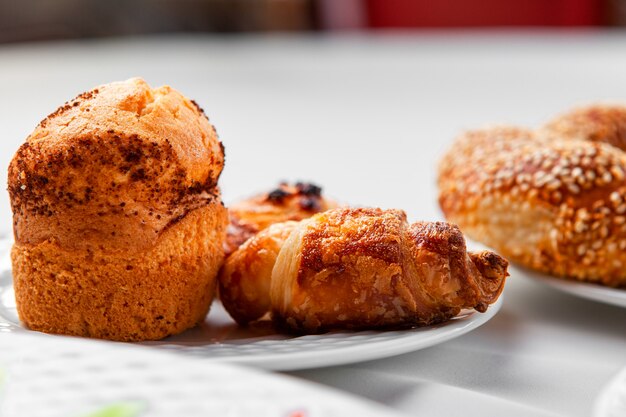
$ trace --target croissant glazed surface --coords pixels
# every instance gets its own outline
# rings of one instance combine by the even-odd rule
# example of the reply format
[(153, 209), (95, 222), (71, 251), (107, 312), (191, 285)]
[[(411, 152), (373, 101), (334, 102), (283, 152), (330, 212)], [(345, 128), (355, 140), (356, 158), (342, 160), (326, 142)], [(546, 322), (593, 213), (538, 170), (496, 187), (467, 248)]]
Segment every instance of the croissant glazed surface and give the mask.
[[(284, 226), (276, 225), (259, 233), (228, 258), (220, 276), (220, 287), (235, 285), (241, 288), (247, 285), (247, 291), (231, 292), (221, 300), (229, 312), (236, 311), (233, 316), (241, 325), (257, 319), (270, 309), (274, 321), (292, 331), (314, 333), (334, 329), (362, 329), (427, 325), (448, 320), (467, 307), (483, 311), (497, 299), (502, 290), (507, 272), (507, 261), (492, 252), (467, 254), (463, 237), (458, 228), (446, 223), (423, 223), (408, 224), (404, 212), (396, 210), (346, 209), (329, 210), (297, 223)], [(280, 251), (260, 250), (267, 239), (272, 239), (274, 247), (280, 246)], [(263, 268), (248, 268), (254, 260), (264, 264)], [(271, 268), (271, 274), (257, 274), (257, 270)], [(262, 297), (266, 301), (260, 309), (255, 301)]]
[(626, 142), (626, 108), (619, 106), (593, 106), (575, 110), (560, 116), (538, 130), (506, 126), (495, 127), (466, 132), (459, 136), (440, 162), (438, 183), (440, 205), (447, 219), (458, 224), (467, 235), (494, 248), (508, 258), (530, 268), (558, 276), (618, 287), (626, 287), (626, 154), (623, 149)]
[(158, 339), (193, 326), (205, 316), (213, 296), (216, 274), (223, 260), (222, 244), (225, 233), (227, 213), (222, 204), (217, 183), (224, 164), (223, 148), (212, 125), (199, 107), (174, 89), (166, 86), (153, 89), (140, 78), (100, 86), (76, 97), (43, 120), (16, 153), (9, 167), (8, 185), (12, 208), (15, 243), (12, 257), (17, 306), (20, 319), (31, 328), (44, 331), (121, 340)]
[(268, 192), (262, 193), (236, 203), (229, 207), (229, 215), (230, 223), (227, 230), (225, 249), (227, 255), (233, 252), (248, 239), (260, 231), (276, 223), (292, 220), (301, 220), (310, 217), (316, 213), (324, 211), (337, 206), (335, 202), (323, 196), (321, 187), (311, 183), (298, 182), (292, 185), (284, 182), (274, 189)]

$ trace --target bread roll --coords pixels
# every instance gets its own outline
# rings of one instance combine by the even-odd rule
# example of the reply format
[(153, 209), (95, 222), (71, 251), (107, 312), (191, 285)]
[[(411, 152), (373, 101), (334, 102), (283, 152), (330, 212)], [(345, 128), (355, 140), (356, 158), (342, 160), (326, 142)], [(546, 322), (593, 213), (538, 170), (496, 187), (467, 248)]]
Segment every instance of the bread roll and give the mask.
[(616, 105), (601, 104), (577, 108), (558, 116), (545, 125), (539, 132), (549, 137), (564, 139), (607, 143), (626, 152), (626, 106)]
[(212, 125), (198, 106), (170, 87), (151, 88), (140, 78), (98, 87), (75, 98), (44, 119), (19, 149), (10, 164), (8, 182), (12, 208), (15, 242), (12, 253), (15, 292), (19, 317), (31, 330), (128, 341), (153, 340), (184, 331), (204, 319), (213, 297), (216, 274), (222, 262), (227, 213), (221, 202), (217, 183), (224, 164), (223, 148)]
[(441, 160), (438, 180), (440, 205), (447, 219), (459, 225), (466, 235), (495, 249), (511, 260), (533, 269), (565, 278), (592, 282), (615, 287), (626, 286), (626, 153), (620, 148), (624, 142), (626, 111), (601, 107), (576, 110), (555, 120), (538, 131), (514, 127), (495, 127), (466, 132), (460, 136)]

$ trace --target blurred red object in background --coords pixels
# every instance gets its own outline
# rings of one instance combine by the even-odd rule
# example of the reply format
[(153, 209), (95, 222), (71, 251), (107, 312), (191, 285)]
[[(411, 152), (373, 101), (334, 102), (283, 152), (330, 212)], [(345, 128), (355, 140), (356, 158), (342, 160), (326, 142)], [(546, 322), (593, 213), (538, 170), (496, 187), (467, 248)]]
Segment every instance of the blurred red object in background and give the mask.
[(604, 5), (602, 0), (367, 0), (369, 26), (375, 28), (462, 27), (536, 26), (595, 26), (603, 24)]

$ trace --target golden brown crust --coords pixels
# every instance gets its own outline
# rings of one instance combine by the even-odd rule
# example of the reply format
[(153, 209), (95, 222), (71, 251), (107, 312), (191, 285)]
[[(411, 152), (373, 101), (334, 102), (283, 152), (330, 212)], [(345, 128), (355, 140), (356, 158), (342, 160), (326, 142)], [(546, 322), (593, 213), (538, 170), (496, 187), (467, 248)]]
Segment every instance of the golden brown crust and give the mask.
[(162, 233), (151, 248), (140, 253), (92, 250), (78, 251), (61, 247), (53, 238), (34, 245), (14, 245), (12, 252), (14, 286), (20, 320), (31, 329), (46, 332), (124, 341), (158, 340), (192, 327), (204, 319), (214, 295), (216, 277), (223, 258), (222, 244), (227, 220), (226, 210), (219, 202), (190, 211), (185, 217)]
[(43, 121), (20, 148), (10, 164), (8, 182), (14, 218), (15, 240), (20, 243), (35, 244), (54, 236), (62, 246), (81, 248), (92, 245), (95, 241), (106, 248), (123, 248), (141, 250), (151, 246), (161, 232), (190, 210), (219, 200), (216, 184), (223, 167), (223, 152), (214, 129), (203, 114), (187, 99), (168, 86), (152, 90), (142, 79), (132, 79), (127, 81), (105, 85), (77, 97)]
[(296, 221), (308, 218), (315, 214), (338, 206), (335, 202), (323, 196), (321, 187), (311, 183), (299, 182), (293, 185), (286, 183), (281, 183), (274, 189), (268, 192), (260, 194), (234, 204), (229, 207), (230, 224), (228, 228), (225, 250), (227, 255), (233, 252), (248, 239), (272, 224), (291, 220)]
[[(459, 225), (467, 235), (494, 248), (508, 258), (531, 268), (559, 276), (600, 283), (611, 286), (626, 286), (626, 154), (616, 147), (608, 144), (614, 140), (595, 136), (590, 140), (586, 133), (578, 138), (557, 135), (557, 124), (553, 122), (549, 136), (545, 130), (536, 132), (512, 127), (499, 127), (467, 132), (460, 136), (440, 163), (438, 184), (440, 205), (447, 219)], [(595, 123), (588, 131), (601, 132)], [(569, 134), (567, 129), (561, 125), (561, 135)]]
[(258, 233), (254, 239), (247, 240), (242, 246), (226, 259), (219, 276), (219, 289), (220, 299), (231, 316), (239, 323), (245, 324), (258, 319), (265, 315), (270, 309), (271, 303), (269, 296), (269, 288), (273, 266), (283, 244), (298, 223), (293, 220), (272, 225)]
[[(267, 239), (271, 229), (251, 239), (230, 257), (229, 262), (236, 264), (247, 257), (257, 257), (256, 253), (272, 253), (264, 259), (265, 268), (275, 259), (271, 276), (269, 300), (274, 321), (292, 331), (313, 333), (334, 329), (361, 329), (426, 325), (448, 320), (464, 308), (475, 308), (482, 311), (499, 296), (506, 276), (506, 261), (494, 254), (475, 254), (476, 262), (465, 252), (465, 242), (458, 228), (444, 223), (419, 223), (409, 226), (403, 211), (359, 208), (355, 209), (334, 209), (316, 215), (295, 225), (287, 238), (283, 235), (276, 242), (283, 242), (277, 256), (275, 249), (263, 251), (262, 239)], [(266, 296), (267, 274), (256, 276), (264, 282), (250, 289)], [(246, 301), (229, 299), (223, 301), (229, 311), (236, 308), (228, 304)], [(235, 318), (242, 324), (250, 320), (240, 316)], [(225, 279), (230, 273), (226, 272), (219, 279)], [(267, 310), (265, 302), (262, 309)]]
[[(408, 233), (411, 251), (410, 256), (422, 276), (435, 276), (442, 280), (438, 283), (432, 283), (428, 291), (429, 295), (435, 299), (444, 300), (461, 308), (473, 308), (481, 312), (485, 312), (490, 304), (494, 303), (500, 295), (504, 287), (504, 279), (507, 275), (508, 261), (500, 256), (490, 251), (472, 252), (467, 252), (464, 238), (458, 226), (443, 222), (417, 222), (409, 226)], [(443, 262), (440, 275), (432, 275), (432, 269)]]
[(481, 295), (480, 300), (474, 308), (481, 312), (485, 312), (489, 305), (496, 302), (504, 288), (501, 281), (501, 276), (508, 276), (508, 261), (493, 252), (485, 250), (480, 252), (468, 252), (472, 264), (476, 267), (478, 274), (484, 278), (477, 280)]
[(212, 126), (197, 105), (169, 87), (151, 88), (140, 78), (99, 87), (72, 100), (42, 121), (17, 152), (9, 167), (8, 185), (13, 213), (15, 244), (12, 256), (19, 316), (31, 328), (51, 332), (126, 340), (157, 339), (192, 326), (205, 315), (213, 294), (217, 270), (221, 264), (226, 211), (221, 202), (217, 182), (224, 163), (223, 149)]
[(549, 136), (559, 138), (590, 141), (607, 143), (622, 150), (626, 150), (626, 106), (616, 105), (593, 105), (591, 106), (577, 108), (557, 117), (544, 126), (541, 132)]

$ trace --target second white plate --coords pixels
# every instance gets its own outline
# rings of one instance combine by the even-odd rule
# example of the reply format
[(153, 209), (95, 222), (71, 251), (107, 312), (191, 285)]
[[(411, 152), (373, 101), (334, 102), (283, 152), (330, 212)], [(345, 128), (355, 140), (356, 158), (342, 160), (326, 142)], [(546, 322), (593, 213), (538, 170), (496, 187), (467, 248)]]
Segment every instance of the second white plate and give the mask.
[(603, 390), (595, 402), (593, 417), (621, 417), (626, 416), (626, 368), (624, 368), (611, 380)]
[(372, 417), (401, 417), (393, 411), (375, 403), (294, 378), (186, 357), (129, 345), (105, 343), (74, 338), (50, 338), (32, 332), (0, 338), (0, 414), (4, 417), (159, 417), (183, 416), (190, 417), (224, 416), (233, 417), (337, 417), (353, 415)]
[[(567, 293), (583, 298), (589, 299), (603, 303), (622, 307), (626, 307), (626, 289), (612, 288), (591, 283), (582, 282), (555, 277), (541, 272), (535, 271), (517, 264), (511, 264), (508, 271), (513, 275), (517, 274), (529, 277), (558, 290)], [(468, 240), (468, 247), (474, 250), (482, 250), (490, 248), (476, 241)]]
[(517, 270), (522, 272), (524, 276), (528, 276), (558, 290), (580, 297), (593, 300), (607, 304), (623, 307), (626, 307), (626, 289), (611, 288), (591, 283), (579, 282), (555, 277), (539, 272), (516, 266)]

